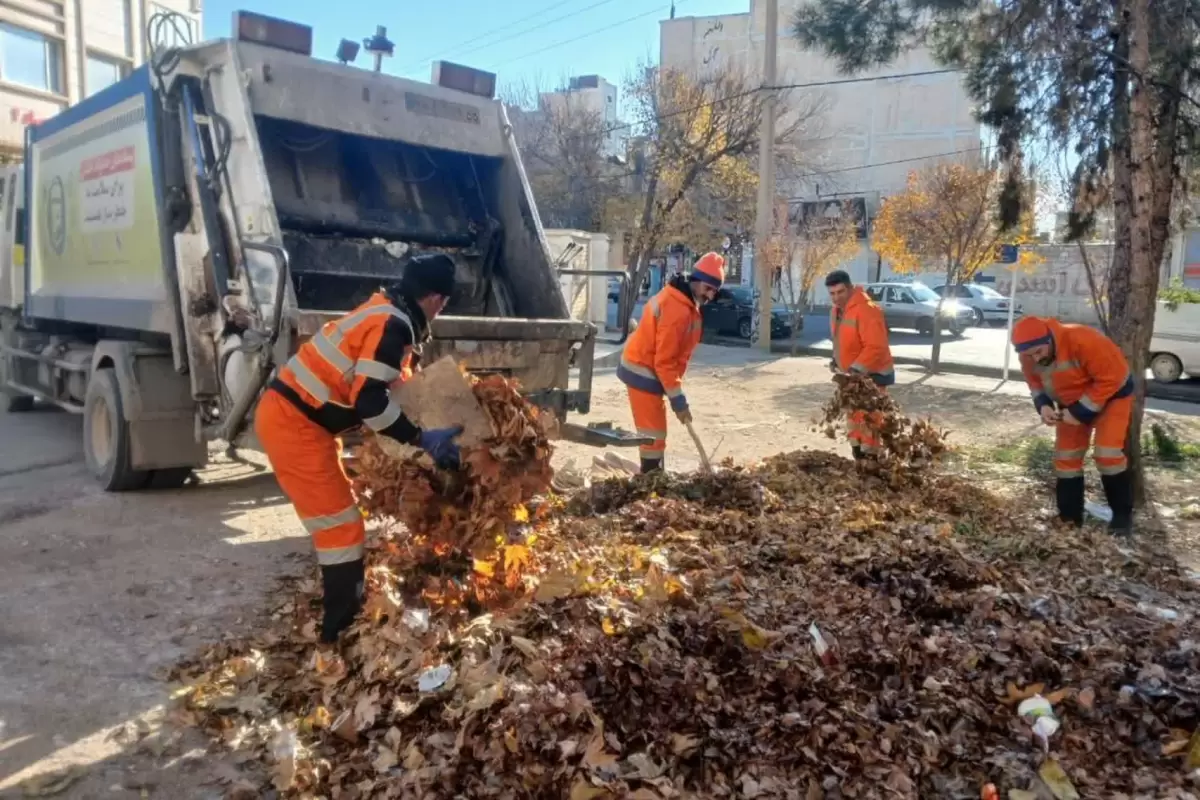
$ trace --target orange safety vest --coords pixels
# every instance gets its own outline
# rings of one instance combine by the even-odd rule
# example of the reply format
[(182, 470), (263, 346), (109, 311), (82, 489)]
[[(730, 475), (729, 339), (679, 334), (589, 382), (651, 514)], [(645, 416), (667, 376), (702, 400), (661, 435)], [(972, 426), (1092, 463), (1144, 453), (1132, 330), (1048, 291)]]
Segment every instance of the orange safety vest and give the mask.
[(894, 366), (888, 339), (888, 332), (882, 309), (870, 299), (861, 287), (855, 287), (845, 309), (834, 307), (831, 312), (831, 335), (834, 357), (840, 370), (848, 372), (861, 372), (870, 375), (877, 385), (886, 386), (895, 383)]
[(682, 395), (682, 380), (691, 357), (702, 336), (702, 319), (700, 310), (686, 283), (680, 279), (671, 282), (647, 302), (638, 326), (625, 344), (617, 372), (618, 378), (628, 386), (648, 393), (675, 398)]
[(380, 417), (362, 420), (354, 407), (359, 392), (369, 377), (391, 384), (409, 379), (413, 373), (414, 349), (407, 346), (399, 369), (378, 361), (374, 357), (386, 324), (392, 318), (400, 319), (409, 328), (412, 342), (418, 341), (418, 335), (409, 314), (394, 305), (386, 294), (377, 291), (364, 303), (341, 318), (327, 323), (279, 370), (274, 387), (294, 402), (300, 400), (302, 410), (315, 422), (334, 433), (340, 433), (365, 423), (373, 429), (382, 430), (402, 413), (399, 406), (392, 403)]
[(1020, 363), (1036, 408), (1055, 404), (1069, 411), (1081, 423), (1088, 424), (1094, 421), (1109, 401), (1134, 394), (1134, 382), (1126, 359), (1119, 346), (1103, 333), (1085, 325), (1067, 324), (1048, 318), (1042, 320), (1049, 329), (1054, 343), (1054, 362), (1048, 365), (1037, 364), (1026, 354), (1020, 355)]

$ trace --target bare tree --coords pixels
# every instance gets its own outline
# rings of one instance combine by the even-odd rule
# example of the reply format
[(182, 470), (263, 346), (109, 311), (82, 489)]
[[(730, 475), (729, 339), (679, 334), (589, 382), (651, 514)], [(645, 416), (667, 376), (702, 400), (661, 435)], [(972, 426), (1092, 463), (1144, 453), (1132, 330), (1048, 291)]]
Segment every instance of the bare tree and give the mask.
[(541, 89), (536, 81), (506, 87), (502, 98), (509, 107), (517, 143), (522, 155), (543, 223), (548, 227), (572, 228), (591, 231), (599, 229), (608, 200), (619, 190), (626, 167), (612, 162), (603, 151), (612, 125), (604, 120), (601, 111), (588, 107), (581, 95), (567, 89), (551, 92)]
[(842, 203), (840, 215), (830, 216), (819, 214), (793, 219), (789, 217), (786, 206), (775, 213), (775, 232), (769, 240), (764, 254), (768, 264), (779, 277), (778, 284), (790, 312), (792, 332), (791, 351), (794, 356), (797, 352), (802, 320), (810, 305), (812, 290), (818, 276), (834, 270), (857, 255), (860, 247), (858, 232), (859, 220), (851, 203)]
[[(737, 215), (746, 213), (756, 187), (754, 161), (759, 143), (759, 130), (766, 98), (757, 80), (735, 68), (691, 74), (676, 70), (645, 66), (633, 77), (627, 90), (632, 125), (642, 144), (636, 207), (625, 209), (633, 233), (628, 258), (631, 272), (630, 291), (641, 286), (649, 267), (649, 259), (681, 221), (696, 215), (714, 229), (713, 219), (734, 229), (740, 224)], [(779, 98), (784, 123), (773, 146), (793, 152), (800, 150), (794, 144), (820, 125), (827, 102), (821, 94), (792, 98), (785, 94)], [(623, 299), (622, 313), (627, 315), (632, 307), (632, 296)]]

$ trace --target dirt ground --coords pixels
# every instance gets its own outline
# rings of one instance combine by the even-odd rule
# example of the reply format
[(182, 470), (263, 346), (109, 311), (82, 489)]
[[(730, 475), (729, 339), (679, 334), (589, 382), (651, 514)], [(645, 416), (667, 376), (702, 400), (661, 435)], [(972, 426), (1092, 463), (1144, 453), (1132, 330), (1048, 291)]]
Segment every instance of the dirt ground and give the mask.
[[(0, 562), (8, 567), (0, 591), (0, 797), (23, 797), (39, 776), (67, 774), (61, 784), (43, 785), (44, 796), (76, 798), (222, 797), (213, 780), (236, 773), (238, 766), (203, 752), (201, 740), (159, 727), (171, 688), (162, 680), (165, 670), (187, 653), (255, 622), (277, 577), (312, 568), (307, 541), (269, 473), (252, 453), (239, 463), (219, 453), (196, 485), (169, 492), (111, 495), (96, 490), (81, 465), (79, 420), (53, 411), (0, 417)], [(747, 352), (704, 347), (695, 360), (686, 383), (699, 432), (710, 452), (742, 462), (804, 447), (849, 450), (817, 430), (812, 420), (830, 393), (829, 375), (821, 359), (783, 359), (745, 363)], [(994, 449), (1043, 434), (1023, 386), (965, 377), (928, 378), (903, 370), (894, 394), (911, 414), (931, 416), (948, 429), (965, 454), (948, 468), (980, 470), (980, 477), (998, 485), (1038, 479), (1020, 463), (991, 464)], [(1200, 499), (1200, 487), (1192, 469), (1155, 469), (1156, 518), (1170, 529), (1174, 546), (1188, 552), (1200, 533), (1181, 510)], [(591, 419), (631, 425), (623, 389), (610, 372), (597, 376)], [(1150, 415), (1183, 441), (1200, 441), (1200, 406), (1171, 405)], [(698, 465), (690, 440), (676, 426), (669, 437), (668, 468), (684, 470)], [(597, 451), (565, 444), (556, 459), (586, 469)]]

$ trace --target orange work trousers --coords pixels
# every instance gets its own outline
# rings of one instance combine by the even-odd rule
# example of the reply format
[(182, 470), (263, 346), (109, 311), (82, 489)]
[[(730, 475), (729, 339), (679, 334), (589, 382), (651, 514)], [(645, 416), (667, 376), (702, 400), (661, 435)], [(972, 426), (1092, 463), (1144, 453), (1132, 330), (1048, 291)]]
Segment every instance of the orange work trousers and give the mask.
[(1133, 395), (1111, 400), (1104, 408), (1091, 425), (1060, 422), (1056, 425), (1056, 438), (1054, 460), (1056, 476), (1060, 478), (1082, 477), (1084, 473), (1084, 459), (1092, 439), (1093, 430), (1095, 435), (1094, 459), (1098, 470), (1102, 475), (1114, 475), (1126, 471), (1127, 463), (1124, 448), (1132, 415)]
[(255, 433), (273, 468), (278, 482), (312, 539), (319, 565), (328, 566), (361, 560), (364, 554), (365, 538), (364, 519), (354, 500), (350, 483), (342, 467), (339, 442), (336, 437), (309, 419), (287, 399), (272, 390), (266, 390), (260, 400), (255, 413)]
[[(864, 453), (875, 453), (880, 446), (876, 428), (869, 422), (869, 412), (862, 410), (855, 410), (850, 413), (847, 428), (848, 437), (854, 445), (859, 446)], [(886, 393), (886, 387), (877, 386), (878, 391)]]
[(654, 443), (638, 447), (641, 460), (663, 462), (666, 446), (667, 424), (666, 402), (664, 397), (627, 386), (632, 414), (636, 431), (640, 436), (653, 436)]

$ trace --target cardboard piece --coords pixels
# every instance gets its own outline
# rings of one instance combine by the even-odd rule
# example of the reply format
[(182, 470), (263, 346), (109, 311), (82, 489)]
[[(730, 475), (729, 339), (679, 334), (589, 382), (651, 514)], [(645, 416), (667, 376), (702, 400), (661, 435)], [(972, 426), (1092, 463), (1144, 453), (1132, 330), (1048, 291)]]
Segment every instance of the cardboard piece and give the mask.
[(424, 367), (411, 378), (392, 390), (393, 398), (413, 421), (423, 429), (442, 428), (463, 425), (464, 431), (457, 441), (461, 447), (472, 447), (495, 435), (490, 422), (476, 398), (465, 375), (461, 371), (453, 357), (445, 356), (429, 366)]

